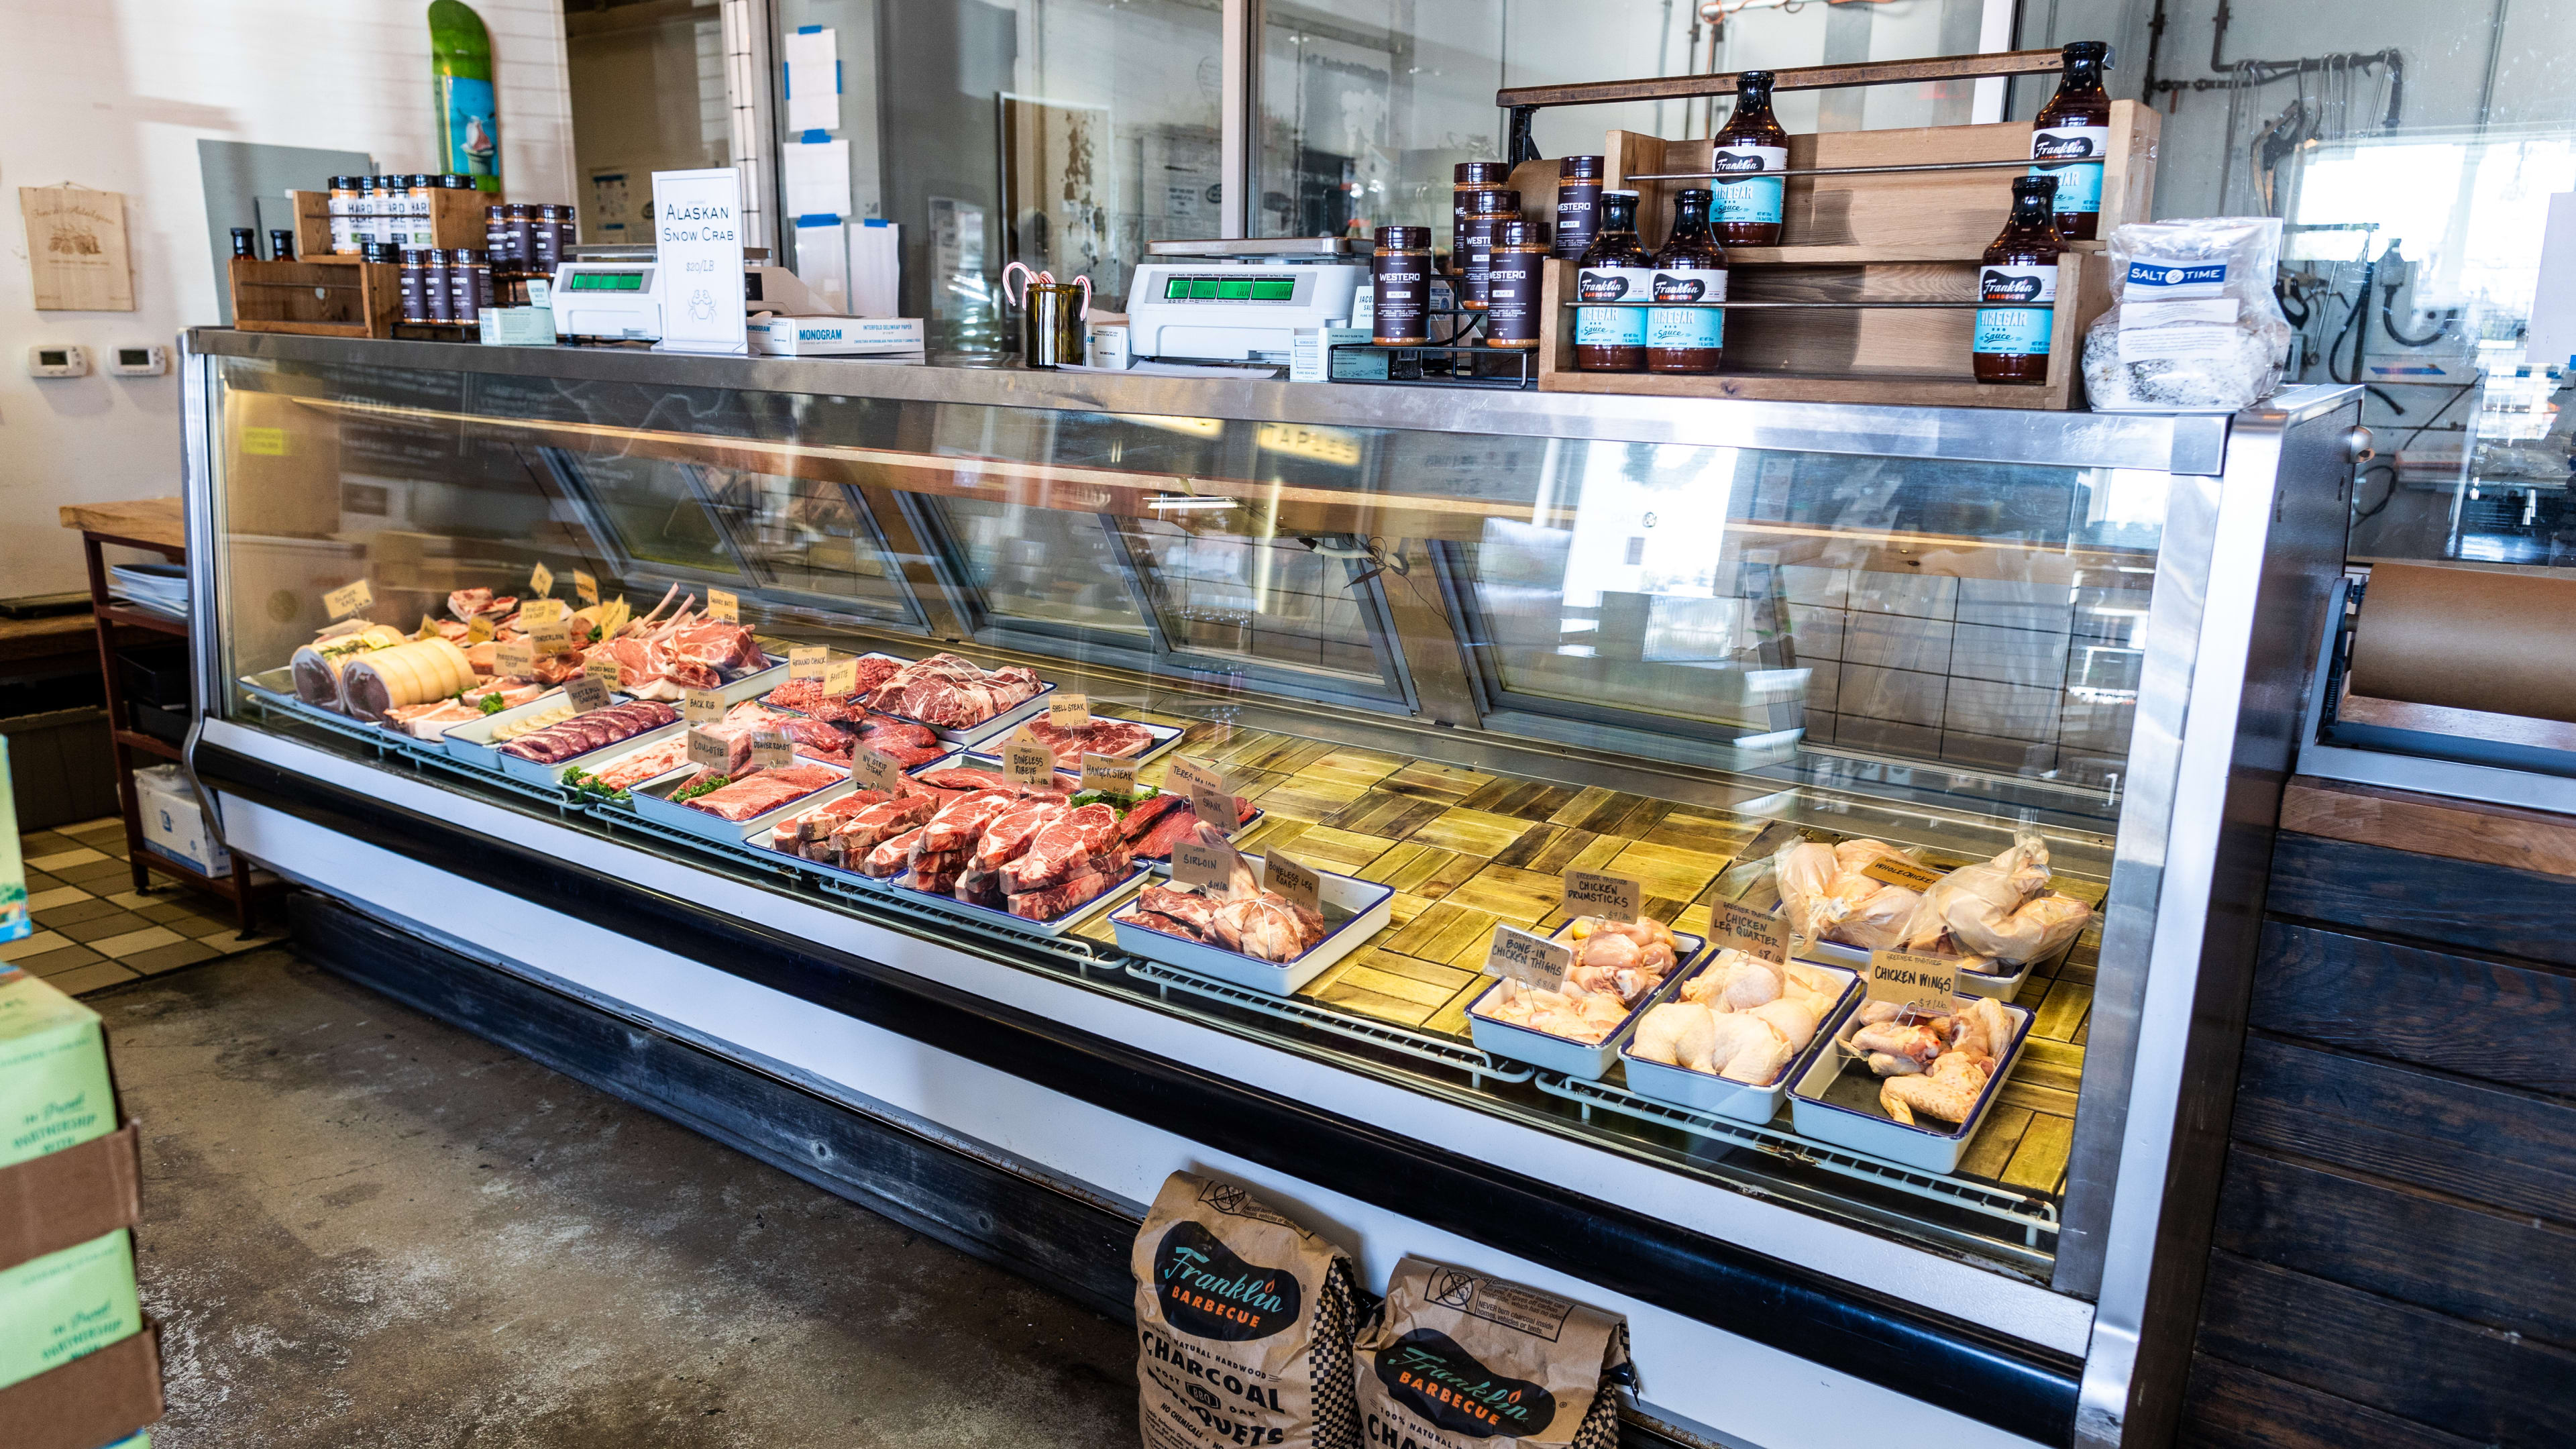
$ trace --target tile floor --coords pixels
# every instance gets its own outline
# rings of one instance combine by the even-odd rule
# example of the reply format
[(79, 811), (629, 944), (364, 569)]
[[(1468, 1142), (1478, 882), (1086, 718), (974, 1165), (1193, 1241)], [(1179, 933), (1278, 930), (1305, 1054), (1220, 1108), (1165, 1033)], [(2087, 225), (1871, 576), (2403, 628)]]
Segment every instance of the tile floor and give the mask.
[(245, 937), (238, 934), (230, 901), (193, 891), (157, 874), (149, 891), (134, 892), (123, 825), (117, 817), (23, 834), (20, 843), (34, 933), (0, 945), (0, 960), (43, 977), (67, 994), (76, 995), (250, 950), (277, 941), (274, 919), (261, 921), (263, 934)]

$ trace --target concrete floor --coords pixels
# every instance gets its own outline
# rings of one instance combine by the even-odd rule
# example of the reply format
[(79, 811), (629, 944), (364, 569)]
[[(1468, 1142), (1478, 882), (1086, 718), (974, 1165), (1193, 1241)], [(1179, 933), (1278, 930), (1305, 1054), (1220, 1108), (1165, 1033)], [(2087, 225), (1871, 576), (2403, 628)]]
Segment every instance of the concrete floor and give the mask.
[(143, 1126), (145, 1221), (138, 1235), (145, 1307), (162, 1321), (170, 1414), (153, 1432), (156, 1449), (310, 1445), (431, 1446), (1107, 1446), (1137, 1443), (1132, 1331), (679, 1128), (270, 949), (87, 996), (105, 1016), (125, 1107)]

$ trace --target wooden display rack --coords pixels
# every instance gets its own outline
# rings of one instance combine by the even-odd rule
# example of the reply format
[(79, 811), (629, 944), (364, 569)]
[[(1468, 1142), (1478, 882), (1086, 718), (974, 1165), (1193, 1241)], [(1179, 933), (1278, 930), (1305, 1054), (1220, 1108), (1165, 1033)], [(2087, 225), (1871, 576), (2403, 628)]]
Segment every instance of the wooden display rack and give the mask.
[(231, 260), (230, 280), (236, 328), (245, 331), (388, 339), (401, 316), (400, 266), (350, 261), (270, 261), (237, 257)]
[[(1724, 372), (1701, 375), (1583, 372), (1572, 366), (1573, 265), (1552, 261), (1545, 282), (1539, 387), (1548, 391), (2064, 410), (2079, 406), (2083, 331), (2110, 303), (2103, 242), (2079, 242), (2062, 258), (2048, 379), (2043, 385), (1984, 385), (1974, 381), (1970, 355), (1980, 258), (2011, 211), (2011, 181), (2026, 171), (2031, 128), (2027, 123), (1791, 135), (1782, 206), (1786, 246), (1728, 248), (1730, 303), (1727, 313)], [(1675, 141), (1614, 129), (1604, 140), (1606, 186), (1638, 189), (1640, 235), (1658, 240), (1669, 233), (1677, 192), (1706, 186), (1710, 140)], [(2134, 101), (2113, 102), (2099, 233), (2148, 215), (2153, 191), (2159, 115)], [(2055, 71), (2059, 52), (2041, 51), (1781, 71), (1774, 91)], [(1537, 106), (1731, 93), (1735, 76), (1715, 75), (1597, 85), (1526, 88), (1499, 93), (1520, 137)], [(1553, 196), (1552, 163), (1529, 160), (1514, 173), (1529, 195)]]
[[(469, 189), (455, 190), (441, 188), (431, 191), (431, 246), (437, 249), (486, 248), (489, 237), (485, 208), (503, 201), (499, 193)], [(332, 251), (328, 191), (294, 191), (296, 244), (298, 259), (350, 266), (359, 262), (355, 254), (337, 254)]]

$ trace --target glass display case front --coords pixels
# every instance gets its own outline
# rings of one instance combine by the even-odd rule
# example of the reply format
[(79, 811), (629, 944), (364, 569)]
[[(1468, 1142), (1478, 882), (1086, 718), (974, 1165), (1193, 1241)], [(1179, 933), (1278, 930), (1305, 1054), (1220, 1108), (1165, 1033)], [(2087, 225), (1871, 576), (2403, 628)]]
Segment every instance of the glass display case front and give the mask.
[[(486, 364), (469, 348), (399, 352), (264, 339), (202, 355), (223, 716), (476, 795), (1244, 1034), (1709, 1184), (1753, 1192), (2045, 1284), (2054, 1268), (2111, 882), (2169, 503), (2184, 420), (2077, 445), (2030, 430), (1891, 448), (1866, 428), (1732, 444), (1597, 414), (1532, 415), (1517, 432), (1450, 430), (1430, 407), (1394, 420), (1280, 421), (1236, 405), (1167, 413), (1179, 388), (940, 384), (919, 370), (646, 369), (662, 358)], [(1281, 878), (1180, 879), (1227, 793), (1240, 856), (1302, 864), (1321, 884), (1264, 917)], [(590, 674), (644, 727), (564, 755), (511, 742), (580, 731), (546, 712), (556, 686)], [(1052, 813), (1013, 856), (990, 819), (935, 847), (910, 835), (981, 789)], [(1910, 950), (1958, 995), (1880, 1011), (1869, 980)], [(1490, 969), (1520, 932), (1563, 948), (1504, 984)], [(544, 570), (573, 617), (560, 635), (526, 609)], [(775, 754), (707, 764), (731, 721)], [(397, 646), (444, 657), (445, 639), (463, 670), (367, 663)], [(733, 648), (707, 606), (727, 593), (755, 647)], [(1035, 742), (1058, 766), (1008, 778), (1010, 744)], [(1609, 877), (1609, 906), (1569, 908), (1576, 878)], [(1046, 833), (1105, 804), (1099, 838)], [(1039, 701), (1080, 694), (1089, 723)]]

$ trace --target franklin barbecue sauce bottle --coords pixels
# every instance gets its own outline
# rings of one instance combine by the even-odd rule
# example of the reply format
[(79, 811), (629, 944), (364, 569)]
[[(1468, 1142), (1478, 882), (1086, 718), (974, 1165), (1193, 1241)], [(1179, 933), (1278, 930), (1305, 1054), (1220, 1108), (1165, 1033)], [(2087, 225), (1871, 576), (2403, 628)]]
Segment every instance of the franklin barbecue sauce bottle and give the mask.
[(2102, 162), (2110, 142), (2110, 102), (2102, 79), (2109, 48), (2103, 41), (2074, 42), (2064, 47), (2061, 86), (2035, 116), (2029, 176), (2055, 179), (2055, 223), (2060, 236), (2067, 241), (2096, 240), (2106, 167)]
[[(1602, 192), (1600, 229), (1577, 265), (1577, 303), (1640, 302), (1651, 298), (1652, 260), (1642, 247), (1635, 230), (1638, 192), (1620, 188)], [(1639, 306), (1577, 305), (1575, 321), (1575, 365), (1579, 370), (1638, 371), (1644, 369), (1647, 309)]]
[[(1725, 252), (1712, 238), (1709, 217), (1712, 201), (1710, 190), (1686, 189), (1678, 193), (1674, 232), (1654, 258), (1650, 295), (1658, 303), (1723, 301), (1728, 287)], [(1712, 373), (1721, 365), (1724, 312), (1713, 307), (1658, 307), (1647, 313), (1646, 370), (1661, 373)]]
[(1975, 378), (1981, 383), (2038, 384), (2046, 382), (2054, 314), (2059, 258), (2065, 246), (2051, 223), (2052, 179), (2026, 176), (2012, 181), (2014, 207), (2001, 234), (1984, 253), (1978, 283), (1979, 308), (1975, 314), (1972, 364)]
[(1714, 139), (1710, 170), (1718, 175), (1713, 221), (1716, 239), (1726, 246), (1769, 246), (1781, 243), (1784, 181), (1776, 177), (1762, 178), (1753, 173), (1782, 171), (1787, 167), (1787, 134), (1773, 113), (1771, 97), (1774, 73), (1756, 70), (1739, 74), (1738, 99), (1728, 121)]

